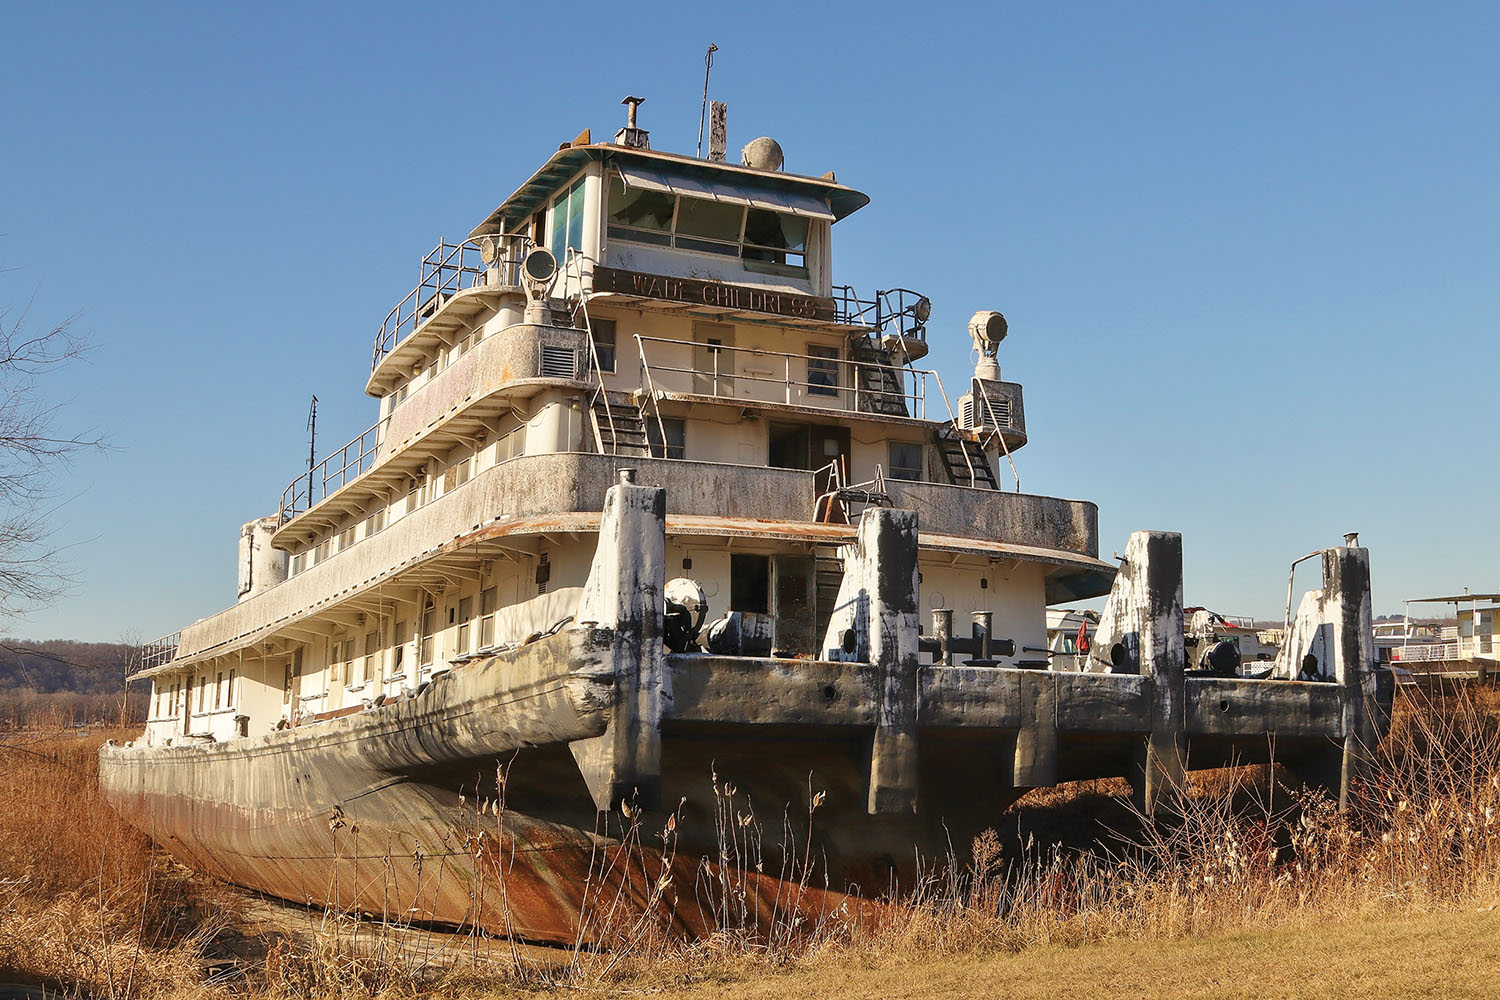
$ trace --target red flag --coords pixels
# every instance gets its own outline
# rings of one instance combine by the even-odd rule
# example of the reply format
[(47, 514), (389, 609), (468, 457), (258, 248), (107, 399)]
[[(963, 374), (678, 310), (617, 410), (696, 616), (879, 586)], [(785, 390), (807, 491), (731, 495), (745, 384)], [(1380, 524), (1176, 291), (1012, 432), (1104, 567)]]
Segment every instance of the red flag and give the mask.
[(1075, 640), (1075, 646), (1078, 652), (1085, 653), (1089, 652), (1090, 644), (1087, 631), (1087, 620), (1081, 621)]

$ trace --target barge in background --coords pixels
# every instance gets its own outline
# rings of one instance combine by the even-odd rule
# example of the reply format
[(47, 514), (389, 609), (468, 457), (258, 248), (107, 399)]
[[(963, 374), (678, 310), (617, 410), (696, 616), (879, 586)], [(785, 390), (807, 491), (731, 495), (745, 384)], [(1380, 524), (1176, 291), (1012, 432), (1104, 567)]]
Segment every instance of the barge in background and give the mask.
[[(911, 885), (916, 858), (961, 849), (1027, 789), (1072, 779), (1128, 775), (1148, 810), (1192, 767), (1276, 759), (1342, 795), (1361, 749), (1380, 737), (1391, 687), (1374, 662), (1367, 550), (1349, 543), (1322, 552), (1323, 589), (1309, 595), (1268, 680), (1185, 669), (1181, 536), (1138, 531), (1118, 565), (1099, 559), (1095, 505), (1000, 488), (1027, 436), (1020, 384), (1003, 381), (995, 355), (1007, 328), (1000, 313), (977, 313), (970, 326), (980, 363), (954, 406), (935, 371), (921, 370), (931, 303), (901, 288), (862, 296), (832, 281), (832, 225), (869, 201), (832, 178), (786, 173), (775, 143), (756, 139), (740, 166), (653, 151), (632, 107), (614, 142), (567, 142), (459, 245), (440, 244), (379, 332), (367, 388), (381, 408), (372, 428), (287, 488), (279, 512), (242, 529), (240, 602), (157, 643), (137, 679), (152, 685), (150, 718), (140, 740), (101, 750), (101, 781), (113, 803), (178, 858), (209, 874), (277, 896), (567, 942), (605, 939), (587, 914), (602, 897), (656, 913), (682, 934), (704, 933), (721, 919), (703, 880), (732, 878), (763, 913), (786, 905), (785, 858), (736, 866), (719, 855), (727, 797), (776, 829), (787, 812), (826, 892), (798, 893), (796, 906), (835, 906), (838, 892)], [(1072, 671), (1046, 667), (1047, 606), (1109, 594), (1088, 655)]]

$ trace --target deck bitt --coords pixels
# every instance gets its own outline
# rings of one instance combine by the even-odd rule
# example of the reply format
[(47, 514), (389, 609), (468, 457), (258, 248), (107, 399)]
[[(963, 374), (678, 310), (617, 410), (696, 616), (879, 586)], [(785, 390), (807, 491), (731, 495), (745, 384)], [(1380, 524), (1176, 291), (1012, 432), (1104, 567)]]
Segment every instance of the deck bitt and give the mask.
[(614, 630), (609, 659), (613, 666), (615, 691), (604, 735), (569, 744), (598, 811), (607, 811), (626, 801), (651, 811), (660, 807), (661, 769), (661, 720), (671, 699), (664, 659), (661, 612), (665, 583), (665, 489), (633, 485), (633, 472), (622, 469), (620, 483), (607, 491), (600, 525), (598, 545), (577, 614), (580, 623), (591, 623)]

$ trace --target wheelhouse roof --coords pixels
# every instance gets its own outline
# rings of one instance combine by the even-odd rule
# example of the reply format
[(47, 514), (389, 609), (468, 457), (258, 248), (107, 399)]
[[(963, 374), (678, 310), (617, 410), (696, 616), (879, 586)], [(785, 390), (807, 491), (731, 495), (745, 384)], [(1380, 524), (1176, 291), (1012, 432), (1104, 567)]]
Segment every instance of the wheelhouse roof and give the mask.
[(1462, 595), (1428, 597), (1407, 599), (1406, 603), (1462, 603), (1476, 601), (1495, 601), (1500, 600), (1500, 594), (1460, 594)]
[(681, 155), (627, 147), (608, 142), (562, 148), (469, 234), (471, 239), (487, 235), (514, 233), (528, 219), (570, 178), (590, 162), (633, 164), (648, 167), (659, 173), (740, 187), (815, 198), (827, 205), (836, 222), (869, 203), (869, 197), (861, 192), (827, 179), (711, 162)]

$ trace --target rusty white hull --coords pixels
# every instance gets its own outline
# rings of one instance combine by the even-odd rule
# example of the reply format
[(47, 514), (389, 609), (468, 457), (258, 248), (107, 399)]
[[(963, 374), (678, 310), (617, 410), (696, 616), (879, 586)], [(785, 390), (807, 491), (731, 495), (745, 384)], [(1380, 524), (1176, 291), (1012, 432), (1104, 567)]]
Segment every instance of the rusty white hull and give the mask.
[[(184, 863), (211, 875), (296, 902), (362, 910), (388, 919), (432, 921), (545, 941), (607, 943), (622, 908), (683, 936), (702, 936), (719, 920), (724, 870), (714, 867), (722, 837), (749, 839), (739, 817), (752, 814), (759, 855), (740, 859), (729, 877), (746, 890), (751, 914), (835, 910), (846, 902), (841, 889), (872, 895), (910, 884), (918, 857), (939, 861), (988, 826), (1031, 784), (1110, 775), (1141, 776), (1152, 711), (1150, 678), (935, 666), (921, 670), (917, 809), (870, 814), (870, 764), (881, 699), (880, 672), (869, 664), (763, 660), (695, 655), (665, 657), (674, 705), (661, 727), (660, 801), (673, 811), (671, 835), (661, 840), (668, 816), (662, 809), (599, 812), (572, 748), (603, 736), (618, 692), (608, 661), (613, 633), (580, 627), (454, 671), (415, 698), (326, 723), (279, 731), (259, 740), (174, 748), (108, 748), (101, 758), (101, 782), (117, 807)], [(1267, 730), (1279, 730), (1278, 759), (1309, 766), (1308, 776), (1337, 782), (1341, 692), (1331, 684), (1191, 678), (1184, 684), (1188, 757), (1195, 768), (1267, 759)], [(814, 859), (810, 890), (775, 878), (807, 857)]]
[(1343, 795), (1362, 750), (1378, 738), (1391, 690), (1369, 666), (1368, 563), (1363, 548), (1327, 550), (1322, 596), (1300, 615), (1295, 636), (1316, 636), (1326, 680), (1191, 677), (1184, 671), (1180, 536), (1145, 532), (1133, 536), (1095, 639), (1110, 655), (1110, 672), (1070, 672), (955, 663), (952, 636), (917, 632), (917, 518), (913, 512), (873, 507), (860, 518), (823, 648), (837, 661), (665, 652), (662, 637), (664, 491), (624, 482), (607, 494), (595, 560), (573, 626), (508, 652), (456, 665), (407, 699), (259, 737), (173, 747), (104, 747), (100, 761), (101, 784), (117, 807), (184, 862), (207, 873), (291, 900), (511, 933), (538, 940), (608, 943), (609, 933), (645, 914), (673, 933), (699, 936), (722, 922), (727, 902), (744, 898), (737, 920), (760, 922), (790, 905), (817, 911), (843, 907), (848, 892), (881, 894), (910, 885), (919, 865), (960, 852), (1028, 788), (1100, 776), (1128, 776), (1149, 811), (1187, 769), (1277, 759)]

